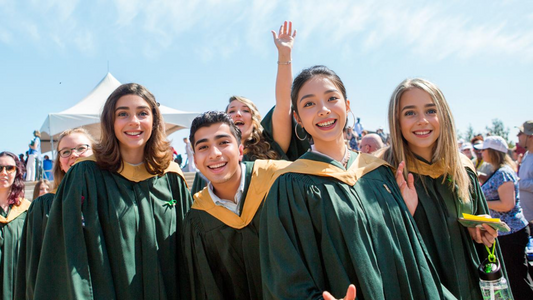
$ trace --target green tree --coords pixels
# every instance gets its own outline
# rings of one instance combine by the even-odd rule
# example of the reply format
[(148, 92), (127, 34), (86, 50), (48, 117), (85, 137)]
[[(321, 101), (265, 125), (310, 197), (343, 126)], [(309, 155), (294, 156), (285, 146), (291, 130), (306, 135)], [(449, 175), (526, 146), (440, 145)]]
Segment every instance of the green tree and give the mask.
[(514, 146), (514, 142), (513, 144), (512, 141), (509, 141), (509, 135), (510, 129), (507, 127), (506, 129), (502, 121), (498, 119), (493, 119), (492, 121), (492, 125), (490, 126), (486, 126), (487, 134), (488, 135), (496, 136), (500, 136), (506, 140), (509, 144), (510, 147)]
[(460, 133), (459, 136), (461, 138), (466, 142), (470, 142), (473, 137), (475, 136), (474, 129), (471, 123), (470, 123), (467, 129), (464, 133)]

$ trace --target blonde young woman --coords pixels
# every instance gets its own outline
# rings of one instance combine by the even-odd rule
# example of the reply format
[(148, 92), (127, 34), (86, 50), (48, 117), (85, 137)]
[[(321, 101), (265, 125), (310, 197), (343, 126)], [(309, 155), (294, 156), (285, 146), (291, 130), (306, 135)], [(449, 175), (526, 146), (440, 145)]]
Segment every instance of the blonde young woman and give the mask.
[(491, 165), (495, 171), (482, 185), (482, 190), (487, 200), (487, 203), (492, 217), (499, 218), (507, 224), (511, 230), (507, 232), (500, 233), (498, 239), (506, 267), (509, 271), (508, 275), (511, 288), (516, 299), (533, 299), (533, 281), (530, 272), (531, 268), (527, 259), (525, 248), (529, 240), (530, 232), (527, 221), (523, 214), (520, 199), (518, 183), (518, 177), (516, 173), (516, 165), (507, 153), (508, 149), (507, 143), (501, 136), (490, 136), (484, 139), (483, 145), (477, 145), (476, 148), (482, 150), (482, 156), (483, 160)]
[(21, 233), (30, 202), (24, 198), (23, 165), (15, 154), (5, 151), (0, 153), (0, 299), (13, 299), (15, 280), (15, 276), (19, 254), (18, 254), (21, 238)]
[(497, 236), (497, 231), (484, 224), (484, 230), (463, 227), (457, 220), (464, 213), (477, 215), (488, 214), (488, 208), (478, 182), (474, 166), (467, 157), (459, 153), (453, 117), (443, 94), (437, 86), (425, 79), (408, 79), (400, 83), (391, 96), (389, 107), (389, 123), (391, 139), (391, 145), (384, 153), (384, 159), (398, 169), (398, 174), (403, 174), (398, 181), (401, 190), (409, 190), (417, 196), (406, 203), (417, 224), (443, 285), (459, 299), (482, 299), (477, 268), (481, 261), (488, 257), (483, 245), (491, 247)]
[(132, 83), (119, 86), (109, 97), (104, 105), (101, 117), (101, 140), (93, 148), (94, 156), (85, 158), (71, 167), (57, 190), (45, 233), (35, 285), (35, 294), (50, 299), (188, 299), (188, 287), (181, 247), (181, 231), (183, 218), (191, 203), (191, 198), (179, 166), (172, 161), (172, 151), (164, 130), (164, 121), (154, 96), (142, 85)]
[(29, 209), (22, 234), (22, 239), (20, 249), (20, 256), (18, 265), (15, 298), (18, 299), (34, 299), (35, 282), (40, 259), (40, 256), (44, 235), (55, 193), (65, 175), (78, 158), (87, 157), (93, 154), (92, 149), (94, 141), (91, 135), (84, 128), (76, 128), (67, 130), (61, 133), (58, 139), (56, 151), (56, 157), (53, 170), (54, 176), (54, 187), (50, 186), (50, 192), (47, 193), (34, 199)]
[[(276, 83), (276, 104), (263, 119), (256, 106), (251, 100), (241, 96), (231, 96), (225, 111), (233, 120), (242, 133), (242, 143), (244, 147), (244, 161), (253, 161), (257, 159), (280, 159), (293, 161), (309, 149), (309, 141), (305, 138), (299, 140), (298, 136), (305, 137), (304, 133), (293, 119), (290, 98), (292, 78), (292, 50), (297, 31), (292, 29), (292, 22), (285, 21), (278, 32), (272, 31), (274, 42), (278, 50), (278, 67)], [(206, 183), (205, 178), (197, 173), (192, 190), (193, 194), (205, 187)]]

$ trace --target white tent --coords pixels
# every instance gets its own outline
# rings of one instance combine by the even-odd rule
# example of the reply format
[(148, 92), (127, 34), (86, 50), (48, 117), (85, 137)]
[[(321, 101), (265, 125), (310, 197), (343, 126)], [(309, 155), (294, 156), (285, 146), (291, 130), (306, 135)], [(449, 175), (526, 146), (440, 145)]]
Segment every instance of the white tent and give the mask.
[[(41, 150), (43, 153), (51, 150), (57, 142), (60, 133), (67, 129), (79, 127), (84, 127), (98, 140), (100, 137), (100, 115), (103, 107), (108, 97), (121, 83), (109, 73), (108, 73), (89, 94), (83, 99), (73, 106), (61, 112), (49, 114), (46, 119), (41, 128)], [(165, 122), (165, 127), (167, 135), (181, 129), (188, 128), (198, 113), (181, 111), (162, 105), (159, 107)], [(53, 136), (53, 140), (49, 137)]]

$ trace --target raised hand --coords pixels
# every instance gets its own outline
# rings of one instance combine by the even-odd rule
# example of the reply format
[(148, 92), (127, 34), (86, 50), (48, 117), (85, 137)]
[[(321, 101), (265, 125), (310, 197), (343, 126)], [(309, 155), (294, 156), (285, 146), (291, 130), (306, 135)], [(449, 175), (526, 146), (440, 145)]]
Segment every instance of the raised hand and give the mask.
[(296, 34), (296, 30), (292, 31), (292, 22), (285, 21), (283, 25), (280, 28), (278, 33), (271, 31), (273, 35), (275, 45), (280, 53), (285, 55), (289, 54), (293, 47)]
[[(346, 296), (341, 300), (354, 300), (356, 296), (356, 290), (355, 285), (351, 284), (350, 284), (347, 291)], [(337, 300), (336, 298), (332, 296), (329, 292), (325, 291), (323, 293), (323, 298), (326, 300)]]
[(414, 215), (418, 204), (418, 198), (415, 186), (414, 185), (414, 176), (410, 173), (408, 174), (407, 183), (403, 175), (403, 171), (406, 163), (402, 161), (399, 165), (397, 171), (395, 175), (396, 181), (399, 187), (405, 203), (411, 215)]

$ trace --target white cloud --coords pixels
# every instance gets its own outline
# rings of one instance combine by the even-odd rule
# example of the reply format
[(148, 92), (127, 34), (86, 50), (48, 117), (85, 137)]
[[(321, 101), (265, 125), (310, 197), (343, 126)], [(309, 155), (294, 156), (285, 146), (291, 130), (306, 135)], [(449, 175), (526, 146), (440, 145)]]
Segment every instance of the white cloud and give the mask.
[(80, 32), (75, 36), (74, 41), (75, 44), (79, 50), (83, 53), (88, 54), (90, 55), (94, 53), (95, 49), (94, 41), (94, 37), (92, 33), (88, 31), (85, 30)]

